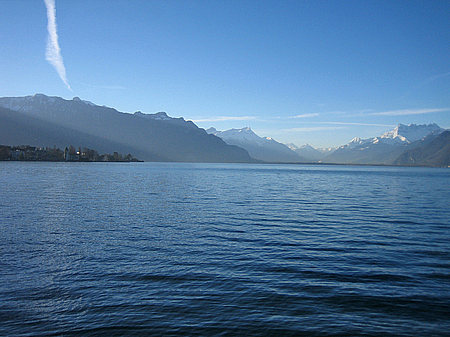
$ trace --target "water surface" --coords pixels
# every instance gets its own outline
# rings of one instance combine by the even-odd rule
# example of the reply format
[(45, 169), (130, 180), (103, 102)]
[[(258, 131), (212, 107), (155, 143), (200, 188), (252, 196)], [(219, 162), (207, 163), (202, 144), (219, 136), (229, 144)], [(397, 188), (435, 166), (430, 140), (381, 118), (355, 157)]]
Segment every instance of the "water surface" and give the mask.
[(448, 335), (450, 304), (450, 171), (445, 169), (347, 166), (141, 163), (60, 163), (0, 162), (0, 335), (178, 335), (354, 335)]

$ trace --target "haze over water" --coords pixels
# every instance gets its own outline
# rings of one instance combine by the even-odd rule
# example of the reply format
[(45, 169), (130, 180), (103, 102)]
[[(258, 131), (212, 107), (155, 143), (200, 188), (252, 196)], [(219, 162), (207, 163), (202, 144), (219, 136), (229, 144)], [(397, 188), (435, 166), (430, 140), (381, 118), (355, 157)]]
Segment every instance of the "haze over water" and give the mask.
[(387, 167), (288, 165), (142, 163), (136, 164), (1, 162), (0, 167), (0, 335), (47, 335), (128, 334), (315, 335), (445, 335), (449, 330), (450, 292), (449, 171), (445, 169)]

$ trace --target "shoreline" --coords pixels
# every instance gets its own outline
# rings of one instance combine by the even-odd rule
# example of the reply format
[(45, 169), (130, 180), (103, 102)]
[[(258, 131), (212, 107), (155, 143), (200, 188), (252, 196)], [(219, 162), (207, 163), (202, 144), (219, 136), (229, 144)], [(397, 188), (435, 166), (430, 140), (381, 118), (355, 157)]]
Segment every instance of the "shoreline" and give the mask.
[(314, 165), (323, 166), (350, 166), (373, 167), (395, 167), (399, 168), (403, 167), (420, 168), (438, 168), (445, 169), (450, 168), (450, 166), (415, 165), (401, 165), (379, 164), (346, 163), (335, 163), (295, 162), (256, 162), (258, 163), (250, 162), (217, 162), (173, 161), (156, 161), (132, 160), (129, 161), (125, 160), (74, 160), (70, 161), (62, 160), (20, 160), (0, 159), (0, 162), (36, 162), (59, 163), (168, 163), (191, 164), (230, 164), (261, 165), (306, 165), (310, 166)]

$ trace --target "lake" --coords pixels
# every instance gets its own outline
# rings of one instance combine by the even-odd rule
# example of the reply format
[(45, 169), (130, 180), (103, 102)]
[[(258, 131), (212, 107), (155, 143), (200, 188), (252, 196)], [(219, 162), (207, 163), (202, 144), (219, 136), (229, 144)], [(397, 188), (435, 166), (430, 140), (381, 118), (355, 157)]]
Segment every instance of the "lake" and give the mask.
[(448, 335), (450, 328), (450, 169), (357, 166), (149, 163), (76, 163), (0, 162), (0, 335), (30, 336), (53, 335), (292, 335), (318, 336), (369, 335), (389, 336)]

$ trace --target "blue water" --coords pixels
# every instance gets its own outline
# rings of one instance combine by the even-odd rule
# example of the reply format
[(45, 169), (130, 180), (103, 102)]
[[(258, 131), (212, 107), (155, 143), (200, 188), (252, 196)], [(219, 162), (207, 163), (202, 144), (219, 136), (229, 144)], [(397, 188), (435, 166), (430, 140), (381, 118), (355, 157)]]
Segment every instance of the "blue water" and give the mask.
[(0, 335), (29, 336), (52, 335), (294, 335), (317, 336), (369, 335), (390, 336), (450, 335), (450, 169), (340, 166), (141, 163), (52, 163), (0, 162)]

